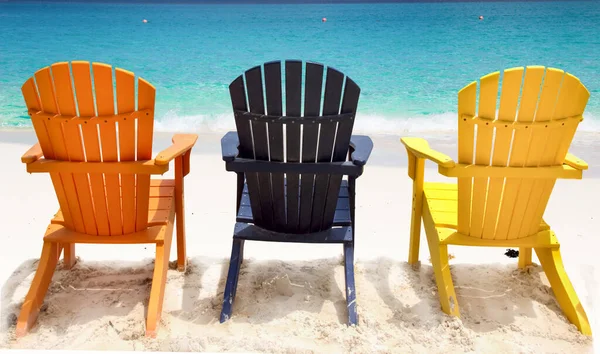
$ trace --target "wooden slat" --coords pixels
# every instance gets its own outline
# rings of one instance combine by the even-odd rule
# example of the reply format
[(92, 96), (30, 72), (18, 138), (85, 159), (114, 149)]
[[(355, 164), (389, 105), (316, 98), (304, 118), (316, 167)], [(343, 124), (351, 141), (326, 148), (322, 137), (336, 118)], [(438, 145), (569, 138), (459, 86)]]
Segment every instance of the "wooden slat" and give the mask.
[[(57, 63), (52, 66), (52, 71), (58, 106), (61, 115), (66, 116), (70, 115), (74, 116), (77, 114), (72, 86), (70, 70), (68, 63)], [(97, 235), (97, 230), (88, 177), (85, 173), (68, 174), (64, 173), (63, 177), (70, 175), (74, 182), (76, 191), (75, 197), (82, 215), (82, 219), (85, 229), (85, 233), (92, 235)], [(65, 146), (69, 161), (85, 161), (79, 126), (75, 118), (63, 123), (63, 129)]]
[[(578, 115), (582, 115), (585, 109), (590, 94), (586, 88), (573, 75), (565, 74), (563, 80), (553, 113), (553, 119), (560, 119), (571, 113)], [(552, 130), (548, 138), (548, 143), (539, 164), (543, 166), (562, 164), (563, 162), (577, 127), (577, 122), (562, 125)], [(534, 214), (533, 219), (538, 219), (542, 217), (556, 181), (554, 180), (544, 182), (538, 205)]]
[[(60, 179), (64, 192), (72, 220), (72, 223), (75, 231), (85, 233), (85, 228), (83, 218), (75, 184), (72, 173), (59, 173)], [(62, 121), (58, 119), (51, 119), (47, 124), (48, 133), (55, 153), (55, 159), (62, 161), (69, 161), (68, 154), (66, 148), (62, 125), (68, 121)]]
[[(320, 126), (319, 139), (317, 157), (317, 162), (331, 162), (333, 157), (335, 134), (336, 136), (337, 123), (327, 121), (326, 115), (336, 115), (339, 113), (344, 75), (335, 69), (327, 68), (327, 72), (323, 104), (322, 120)], [(341, 175), (332, 176), (320, 174), (316, 176), (315, 181), (312, 216), (311, 219), (311, 231), (315, 232), (321, 230), (324, 222), (328, 227), (332, 221), (324, 219), (325, 206), (328, 201), (331, 204), (335, 204), (337, 199), (337, 191), (333, 191), (329, 195), (328, 190), (330, 179), (337, 179), (341, 180)]]
[[(560, 86), (563, 80), (564, 72), (560, 70), (552, 69), (547, 69), (544, 79), (542, 90), (536, 112), (535, 121), (539, 123), (551, 121)], [(529, 201), (523, 214), (523, 220), (519, 231), (518, 232), (519, 237), (525, 237), (537, 232), (537, 228), (532, 225), (539, 225), (539, 220), (542, 216), (535, 217), (544, 189), (544, 187), (547, 181), (538, 181), (526, 183), (524, 180), (522, 188), (531, 188), (530, 192)], [(530, 146), (525, 166), (540, 166), (542, 161), (543, 156), (548, 147), (554, 145), (555, 141), (549, 141), (550, 136), (553, 129), (546, 126), (537, 126), (531, 132)]]
[[(91, 68), (89, 62), (81, 61), (71, 63), (72, 70), (78, 108), (80, 117), (91, 117), (96, 115), (96, 111), (93, 94), (91, 75)], [(91, 173), (89, 177), (98, 235), (110, 236), (110, 228), (109, 224), (105, 189), (104, 184), (104, 176), (100, 173)], [(85, 120), (81, 126), (87, 162), (101, 162), (101, 155), (100, 151), (98, 119), (94, 118)]]
[[(323, 74), (323, 66), (319, 64), (307, 63), (306, 68), (304, 94), (304, 116), (311, 117), (320, 116), (321, 97)], [(312, 210), (315, 174), (301, 174), (300, 210), (299, 221), (299, 232), (308, 232), (311, 227)], [(301, 162), (316, 162), (318, 130), (319, 128), (317, 124), (303, 124), (302, 151)]]
[(91, 77), (91, 70), (89, 62), (83, 61), (75, 61), (71, 63), (74, 81), (77, 103), (80, 117), (91, 117), (96, 116)]
[[(264, 68), (266, 102), (267, 108), (266, 113), (270, 115), (279, 116), (283, 114), (282, 109), (282, 92), (281, 69), (281, 62), (277, 62), (265, 63)], [(281, 228), (286, 225), (286, 217), (284, 173), (272, 173), (271, 178), (272, 200), (274, 221), (275, 225)], [(268, 124), (270, 161), (284, 162), (284, 152), (283, 123), (270, 122)]]
[[(71, 229), (74, 229), (73, 222), (66, 195), (63, 186), (61, 178), (59, 173), (50, 173), (50, 175), (60, 207), (62, 208), (65, 216), (65, 226)], [(37, 136), (46, 136), (48, 140), (44, 143), (48, 145), (44, 153), (45, 157), (54, 159), (55, 155), (53, 151), (50, 137), (47, 125), (48, 120), (34, 114), (31, 118)], [(41, 140), (40, 143), (42, 145)]]
[[(121, 183), (123, 226), (123, 234), (133, 233), (136, 229), (136, 204), (135, 195), (136, 175), (132, 174), (121, 174)], [(117, 102), (117, 114), (124, 114), (135, 111), (135, 79), (133, 73), (120, 69), (115, 70)], [(119, 161), (136, 161), (136, 142), (135, 119), (124, 117), (118, 122), (119, 156)]]
[[(69, 210), (65, 214), (67, 224), (79, 232), (85, 232), (78, 201), (75, 186), (71, 175), (59, 173), (51, 176), (61, 207)], [(49, 113), (58, 113), (58, 109), (49, 68), (47, 67), (38, 71), (35, 75), (43, 111)], [(68, 155), (66, 151), (62, 127), (63, 121), (50, 119), (44, 122), (48, 133), (49, 140), (53, 150), (55, 159), (68, 161)]]
[[(492, 153), (493, 127), (487, 122), (483, 123), (483, 119), (491, 121), (495, 119), (498, 90), (499, 72), (495, 72), (481, 78), (480, 85), (478, 115), (481, 120), (477, 127), (477, 132), (475, 152), (475, 164), (489, 166)], [(470, 236), (481, 238), (493, 238), (493, 234), (483, 234), (483, 226), (487, 197), (488, 178), (473, 178), (473, 190)]]
[[(494, 150), (492, 158), (492, 166), (507, 166), (509, 153), (513, 134), (513, 129), (509, 126), (515, 119), (523, 76), (524, 68), (520, 67), (505, 70), (502, 81), (502, 86), (500, 98), (500, 104), (497, 117), (499, 122), (506, 122), (505, 126), (497, 126), (494, 144)], [(496, 227), (505, 178), (490, 178), (484, 220), (483, 233), (488, 239), (491, 234), (495, 239), (496, 235)]]
[[(99, 116), (115, 114), (114, 107), (112, 68), (106, 64), (93, 63), (94, 82), (97, 110)], [(120, 201), (120, 181), (118, 175), (109, 174), (105, 174), (105, 185), (107, 200), (107, 206), (111, 235), (123, 235), (121, 199)], [(102, 158), (104, 162), (114, 162), (118, 161), (118, 157), (116, 123), (113, 121), (100, 119), (99, 121)]]
[(39, 111), (41, 110), (41, 105), (33, 77), (27, 80), (22, 86), (21, 90), (28, 110)]
[(42, 111), (49, 113), (58, 113), (58, 110), (54, 93), (54, 90), (52, 86), (52, 81), (49, 66), (39, 70), (35, 74), (35, 78), (37, 85)]
[[(257, 66), (245, 72), (245, 79), (248, 98), (248, 105), (249, 111), (253, 113), (264, 114), (265, 112), (261, 67)], [(258, 225), (271, 229), (274, 227), (273, 207), (272, 202), (270, 173), (257, 173), (259, 200), (261, 205), (260, 210), (262, 214), (262, 222)], [(256, 160), (269, 161), (268, 138), (266, 122), (251, 121), (255, 158)], [(252, 197), (254, 187), (250, 186), (255, 181), (249, 181), (250, 193)]]
[[(240, 144), (239, 149), (240, 157), (254, 159), (254, 149), (252, 141), (252, 134), (249, 121), (238, 116), (236, 116), (236, 127)], [(244, 111), (248, 111), (246, 100), (246, 91), (243, 76), (240, 76), (231, 83), (229, 87), (233, 108), (235, 110)], [(258, 184), (258, 178), (257, 173), (246, 173), (247, 184), (252, 191), (252, 195), (251, 199), (252, 203), (252, 208), (255, 213), (255, 219), (258, 224), (262, 224), (263, 222)]]
[[(286, 116), (301, 116), (302, 77), (302, 62), (298, 61), (286, 61), (285, 65), (286, 103)], [(286, 203), (287, 207), (286, 214), (288, 227), (288, 231), (292, 232), (298, 229), (299, 213), (299, 174), (286, 174)], [(286, 160), (289, 162), (300, 162), (300, 136), (301, 134), (300, 123), (286, 125)]]
[[(27, 107), (30, 112), (36, 112), (41, 110), (41, 105), (36, 86), (33, 77), (27, 80), (22, 87), (22, 93)], [(50, 142), (45, 125), (44, 120), (32, 118), (32, 123), (39, 143), (46, 158), (53, 158), (54, 154)]]
[[(476, 96), (477, 85), (475, 81), (460, 90), (458, 94), (458, 115), (459, 119), (458, 140), (458, 157), (459, 163), (469, 164), (473, 164), (474, 134), (474, 126), (467, 122), (463, 115), (471, 116), (475, 116)], [(458, 192), (459, 196), (458, 207), (458, 231), (463, 234), (468, 235), (470, 231), (470, 222), (472, 187), (472, 178), (458, 178)]]
[[(502, 240), (507, 239), (514, 239), (519, 237), (518, 233), (523, 219), (523, 214), (529, 199), (529, 193), (530, 189), (523, 185), (529, 185), (530, 181), (510, 178), (506, 180), (496, 234), (496, 239)], [(522, 92), (517, 119), (520, 122), (532, 122), (534, 118), (544, 72), (544, 68), (535, 66), (526, 68)], [(531, 129), (524, 129), (520, 130), (515, 130), (509, 164), (509, 166), (524, 166), (529, 149), (530, 135)]]
[[(155, 93), (155, 89), (152, 85), (142, 78), (138, 78), (138, 110), (148, 109), (149, 111), (137, 119), (137, 160), (147, 160), (152, 158), (153, 131), (154, 123)], [(141, 231), (147, 227), (147, 214), (149, 199), (145, 196), (149, 195), (150, 183), (150, 176), (138, 175), (136, 183), (136, 231)]]
[[(337, 162), (345, 161), (347, 158), (354, 120), (355, 119), (338, 122), (338, 124), (332, 161)], [(359, 86), (347, 76), (345, 79), (344, 90), (340, 111), (341, 114), (350, 113), (356, 113), (360, 92)], [(342, 182), (342, 178), (331, 178), (328, 189), (328, 195), (335, 195), (340, 188)], [(335, 207), (333, 200), (329, 199), (326, 203), (323, 218), (326, 221), (330, 220), (335, 211)], [(325, 221), (322, 227), (325, 228), (332, 226)]]

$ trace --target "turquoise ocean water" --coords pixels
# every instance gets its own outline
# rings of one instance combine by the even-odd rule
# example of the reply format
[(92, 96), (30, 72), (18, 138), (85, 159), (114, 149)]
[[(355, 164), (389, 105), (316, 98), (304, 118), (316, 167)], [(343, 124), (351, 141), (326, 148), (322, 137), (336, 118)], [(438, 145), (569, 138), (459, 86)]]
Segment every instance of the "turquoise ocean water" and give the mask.
[(362, 88), (357, 128), (367, 132), (398, 133), (404, 131), (454, 129), (457, 91), (471, 81), (490, 72), (516, 66), (541, 65), (561, 68), (581, 78), (592, 94), (582, 129), (600, 132), (600, 1), (582, 2), (563, 2), (432, 3), (370, 4), (223, 5), (56, 3), (0, 3), (0, 128), (30, 126), (20, 91), (20, 85), (38, 69), (58, 61), (83, 60), (103, 62), (132, 71), (157, 86), (157, 127), (162, 130), (220, 130), (232, 128), (233, 123), (227, 86), (238, 75), (252, 66), (276, 59), (300, 59), (316, 61), (335, 67), (352, 77)]

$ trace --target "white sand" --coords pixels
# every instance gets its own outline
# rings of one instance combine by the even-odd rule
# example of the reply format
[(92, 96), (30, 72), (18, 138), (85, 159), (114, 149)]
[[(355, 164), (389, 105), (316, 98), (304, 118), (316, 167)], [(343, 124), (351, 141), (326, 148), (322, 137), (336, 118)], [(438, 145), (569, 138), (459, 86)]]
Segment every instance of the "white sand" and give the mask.
[[(452, 247), (452, 273), (463, 318), (447, 317), (440, 308), (425, 238), (421, 242), (421, 266), (414, 269), (407, 264), (411, 183), (406, 174), (405, 150), (395, 137), (376, 137), (374, 155), (357, 185), (356, 278), (360, 321), (357, 328), (347, 328), (341, 246), (247, 242), (232, 320), (223, 325), (218, 322), (234, 224), (235, 174), (226, 172), (220, 158), (219, 135), (203, 135), (192, 157), (192, 171), (186, 180), (186, 208), (189, 266), (187, 274), (169, 270), (162, 322), (156, 339), (144, 338), (144, 321), (154, 257), (152, 245), (76, 246), (80, 260), (72, 271), (57, 270), (45, 302), (46, 306), (30, 335), (14, 340), (14, 321), (32, 279), (40, 253), (44, 229), (58, 206), (47, 174), (27, 175), (19, 157), (36, 140), (32, 131), (0, 133), (0, 148), (3, 158), (0, 195), (3, 232), (0, 259), (1, 304), (0, 309), (0, 348), (39, 349), (284, 352), (519, 352), (592, 353), (593, 340), (580, 334), (561, 313), (541, 267), (534, 265), (524, 272), (517, 269), (516, 260), (505, 257), (503, 248)], [(544, 217), (558, 234), (566, 269), (590, 319), (594, 334), (600, 335), (600, 258), (596, 255), (599, 244), (600, 215), (595, 203), (600, 195), (600, 159), (595, 135), (578, 135), (572, 150), (593, 165), (582, 181), (559, 181)], [(431, 144), (455, 157), (454, 137), (442, 134)], [(156, 151), (168, 145), (170, 139), (162, 133), (156, 139)], [(442, 180), (429, 164), (426, 179)], [(174, 246), (171, 259), (176, 259)]]

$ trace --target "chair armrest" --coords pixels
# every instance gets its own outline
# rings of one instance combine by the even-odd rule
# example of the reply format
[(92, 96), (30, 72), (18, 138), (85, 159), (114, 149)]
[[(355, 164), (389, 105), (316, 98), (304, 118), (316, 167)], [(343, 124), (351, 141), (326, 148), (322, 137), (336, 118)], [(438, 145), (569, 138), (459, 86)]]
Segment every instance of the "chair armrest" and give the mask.
[(239, 145), (239, 140), (237, 132), (230, 131), (223, 136), (221, 140), (222, 157), (223, 161), (230, 162), (235, 160), (239, 153), (238, 147)]
[(42, 155), (43, 157), (43, 153), (39, 144), (40, 143), (37, 143), (31, 147), (21, 158), (22, 163), (31, 163), (36, 161), (41, 158)]
[(350, 157), (350, 159), (355, 165), (360, 166), (364, 166), (367, 162), (373, 148), (373, 143), (370, 137), (362, 135), (351, 135), (350, 146), (352, 150)]
[(169, 162), (185, 153), (190, 150), (195, 144), (198, 138), (197, 134), (175, 134), (172, 139), (173, 144), (169, 147), (162, 151), (158, 154), (155, 160), (155, 165), (165, 165), (169, 164)]
[(581, 159), (570, 153), (568, 153), (565, 158), (564, 163), (565, 164), (576, 169), (581, 170), (587, 170), (588, 168), (588, 164), (582, 159)]
[(405, 145), (408, 153), (420, 158), (428, 159), (434, 162), (439, 166), (449, 168), (453, 167), (455, 163), (450, 157), (429, 147), (429, 145), (425, 139), (419, 138), (401, 138), (401, 142)]

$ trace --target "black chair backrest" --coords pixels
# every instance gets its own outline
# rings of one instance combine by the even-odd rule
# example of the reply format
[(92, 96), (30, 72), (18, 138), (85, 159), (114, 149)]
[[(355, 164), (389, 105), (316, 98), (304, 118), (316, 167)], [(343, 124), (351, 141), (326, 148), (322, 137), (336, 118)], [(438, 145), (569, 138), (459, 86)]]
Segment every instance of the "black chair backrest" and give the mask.
[[(326, 163), (346, 161), (360, 90), (356, 83), (337, 70), (316, 63), (289, 60), (282, 62), (278, 61), (266, 63), (248, 70), (233, 81), (229, 87), (240, 145), (240, 157), (264, 161), (298, 163)], [(328, 229), (332, 227), (342, 175), (321, 174), (253, 172), (245, 174), (254, 221), (256, 225), (272, 231), (292, 233), (309, 233)]]

